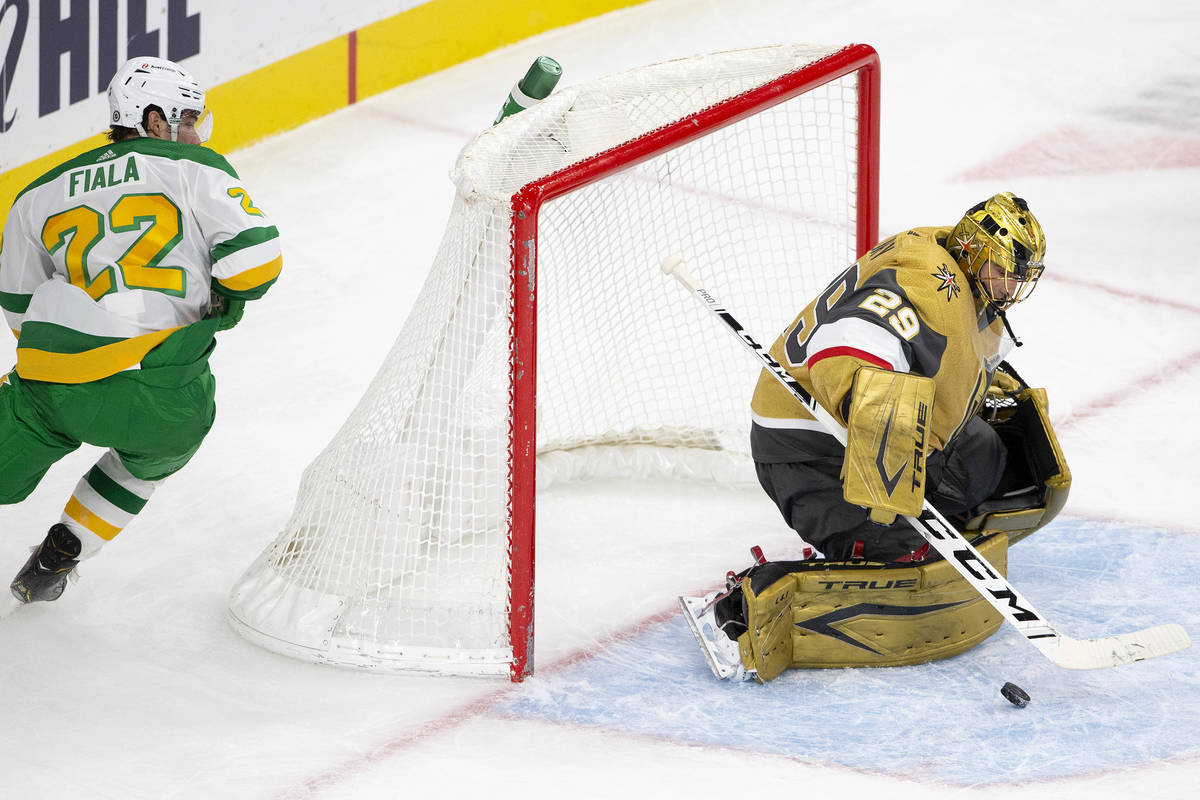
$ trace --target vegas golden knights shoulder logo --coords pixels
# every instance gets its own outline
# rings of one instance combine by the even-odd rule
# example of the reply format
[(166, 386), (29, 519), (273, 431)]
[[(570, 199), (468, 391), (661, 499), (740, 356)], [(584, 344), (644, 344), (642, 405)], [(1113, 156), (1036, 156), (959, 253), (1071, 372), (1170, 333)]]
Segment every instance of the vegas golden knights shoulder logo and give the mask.
[(956, 275), (949, 269), (947, 265), (941, 264), (938, 272), (929, 273), (940, 281), (936, 291), (945, 291), (947, 302), (951, 301), (957, 294), (961, 290), (956, 281)]

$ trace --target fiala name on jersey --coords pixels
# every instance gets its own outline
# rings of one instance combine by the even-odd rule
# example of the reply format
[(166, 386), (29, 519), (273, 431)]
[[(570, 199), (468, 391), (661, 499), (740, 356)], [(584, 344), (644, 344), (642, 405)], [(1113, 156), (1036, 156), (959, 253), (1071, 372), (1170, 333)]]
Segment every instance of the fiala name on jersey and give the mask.
[(64, 185), (66, 192), (66, 199), (71, 199), (79, 195), (100, 189), (123, 184), (139, 184), (143, 182), (134, 157), (130, 155), (123, 160), (115, 160), (70, 172)]

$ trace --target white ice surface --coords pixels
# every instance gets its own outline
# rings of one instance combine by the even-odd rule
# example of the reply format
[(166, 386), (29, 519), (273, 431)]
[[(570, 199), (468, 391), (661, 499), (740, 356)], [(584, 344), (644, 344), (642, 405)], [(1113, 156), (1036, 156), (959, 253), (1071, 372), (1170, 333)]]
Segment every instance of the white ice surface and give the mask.
[[(911, 735), (904, 746), (940, 751), (945, 744), (1018, 747), (1025, 736), (1049, 744), (1023, 756), (1028, 762), (1109, 745), (1114, 734), (1089, 727), (1144, 707), (1196, 706), (1196, 650), (1161, 666), (1135, 665), (1112, 679), (1047, 673), (1034, 650), (1003, 636), (939, 669), (796, 675), (743, 696), (713, 683), (686, 632), (657, 639), (686, 670), (662, 679), (674, 691), (687, 690), (695, 737), (664, 734), (640, 719), (648, 703), (622, 706), (622, 682), (659, 654), (629, 645), (628, 637), (669, 628), (673, 596), (712, 587), (758, 543), (773, 557), (788, 556), (795, 541), (759, 493), (643, 485), (617, 506), (610, 498), (630, 488), (609, 483), (558, 488), (539, 499), (537, 677), (518, 688), (490, 681), (376, 676), (303, 664), (262, 651), (233, 634), (223, 618), (228, 587), (286, 522), (302, 470), (340, 426), (389, 348), (432, 261), (453, 194), (446, 175), (461, 145), (491, 119), (516, 76), (540, 53), (560, 59), (568, 84), (666, 58), (780, 41), (867, 42), (883, 60), (881, 232), (953, 221), (963, 209), (996, 191), (1012, 190), (1029, 199), (1049, 234), (1048, 273), (1037, 293), (1011, 316), (1026, 345), (1012, 359), (1031, 382), (1046, 385), (1075, 481), (1065, 529), (1055, 525), (1027, 542), (1045, 548), (1096, 520), (1110, 525), (1095, 546), (1134, 554), (1109, 568), (1103, 551), (1075, 574), (1116, 609), (1112, 618), (1089, 618), (1076, 597), (1055, 597), (1056, 576), (1029, 564), (1030, 598), (1067, 633), (1086, 637), (1161, 621), (1181, 621), (1197, 635), (1195, 580), (1146, 584), (1145, 575), (1196, 552), (1195, 491), (1200, 437), (1192, 415), (1200, 389), (1200, 286), (1195, 199), (1200, 193), (1200, 8), (1189, 2), (887, 2), (883, 0), (659, 0), (546, 35), (405, 86), (231, 156), (258, 204), (270, 211), (285, 238), (285, 275), (216, 349), (219, 420), (201, 451), (57, 603), (26, 607), (0, 624), (0, 797), (73, 798), (620, 796), (694, 797), (738, 792), (937, 798), (1185, 798), (1200, 779), (1200, 747), (1188, 724), (1154, 729), (1145, 756), (1116, 766), (1028, 780), (1029, 764), (981, 768), (978, 781), (946, 780), (918, 765), (905, 772), (747, 745), (722, 745), (721, 732), (739, 716), (737, 700), (787, 711), (774, 727), (827, 725), (830, 740), (889, 741), (895, 718), (917, 719), (968, 683), (989, 688), (979, 714), (998, 716), (996, 689), (1005, 680), (1024, 682), (1036, 701), (976, 742), (969, 719)], [(0, 509), (0, 562), (15, 571), (98, 454), (89, 448), (62, 461), (25, 504)], [(546, 712), (564, 684), (576, 700), (597, 692), (607, 711)], [(1131, 622), (1123, 614), (1153, 600), (1168, 618)], [(814, 705), (826, 688), (844, 701), (831, 714)]]

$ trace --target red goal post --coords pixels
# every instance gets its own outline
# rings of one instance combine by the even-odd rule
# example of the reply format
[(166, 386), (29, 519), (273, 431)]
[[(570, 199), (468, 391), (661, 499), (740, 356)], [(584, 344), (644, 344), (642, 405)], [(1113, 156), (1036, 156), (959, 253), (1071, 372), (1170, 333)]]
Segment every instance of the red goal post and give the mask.
[[(695, 397), (660, 398), (683, 378), (702, 334), (656, 267), (669, 251), (735, 265), (732, 296), (762, 337), (773, 336), (832, 275), (876, 243), (879, 156), (879, 58), (867, 44), (835, 48), (789, 45), (679, 59), (569, 88), (483, 133), (462, 152), (455, 173), (459, 191), (440, 253), (409, 320), (371, 387), (338, 435), (306, 471), (290, 524), (248, 570), (231, 594), (230, 618), (238, 632), (271, 650), (314, 661), (376, 670), (526, 676), (532, 672), (536, 490), (556, 456), (602, 462), (619, 452), (617, 472), (641, 471), (639, 451), (667, 451), (670, 471), (720, 481), (725, 457), (745, 460), (752, 377), (732, 358)], [(567, 478), (591, 469), (570, 466)]]

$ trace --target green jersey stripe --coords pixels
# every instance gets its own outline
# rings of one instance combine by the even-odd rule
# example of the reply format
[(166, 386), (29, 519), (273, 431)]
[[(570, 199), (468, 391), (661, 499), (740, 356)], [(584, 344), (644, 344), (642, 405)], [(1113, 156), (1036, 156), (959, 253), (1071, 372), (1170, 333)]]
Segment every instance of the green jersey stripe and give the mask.
[(32, 294), (17, 294), (0, 291), (0, 305), (3, 309), (12, 313), (22, 314), (26, 312), (32, 298)]
[(260, 244), (278, 238), (279, 234), (275, 226), (247, 229), (228, 240), (214, 247), (210, 254), (214, 263), (240, 250)]
[(123, 337), (98, 336), (81, 332), (68, 327), (47, 322), (27, 321), (22, 325), (18, 347), (62, 354), (74, 354), (86, 352), (103, 346), (123, 341)]

